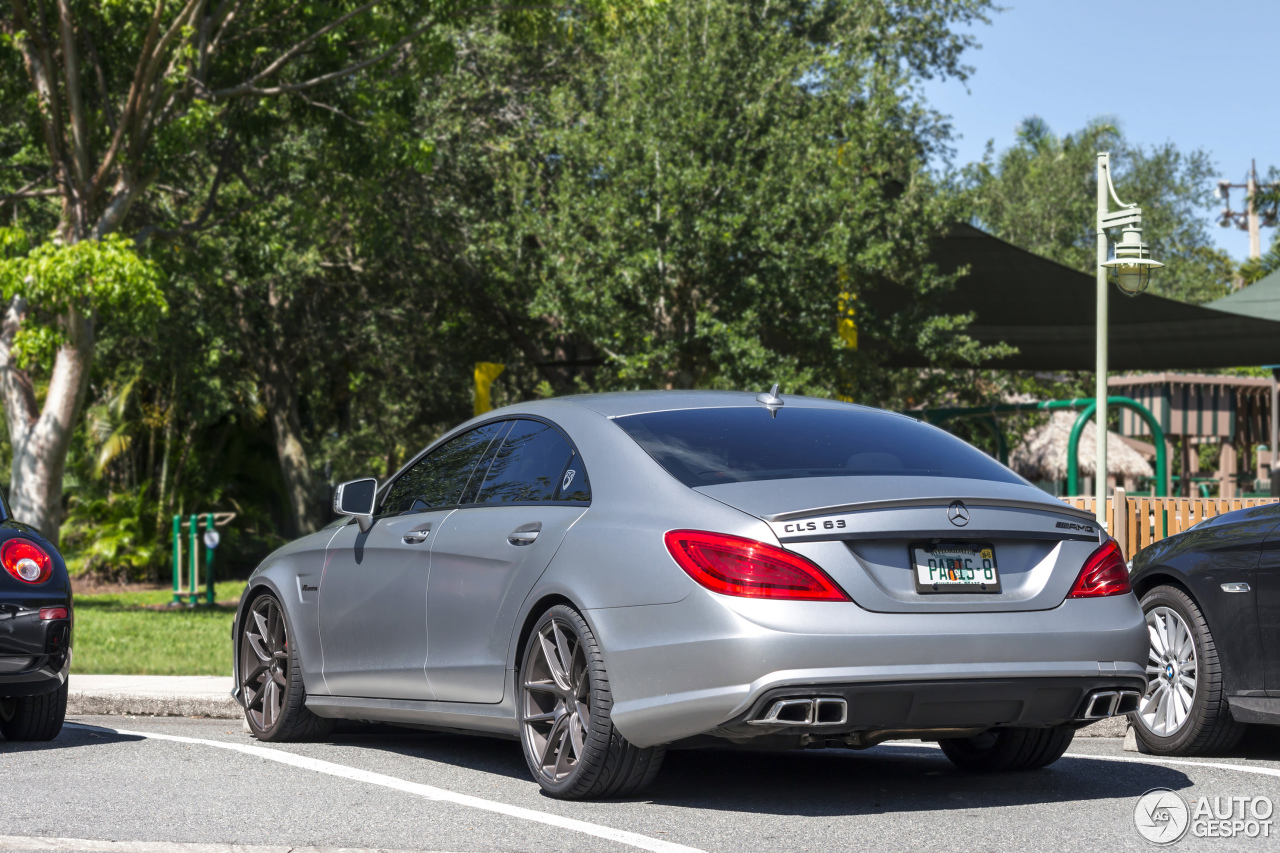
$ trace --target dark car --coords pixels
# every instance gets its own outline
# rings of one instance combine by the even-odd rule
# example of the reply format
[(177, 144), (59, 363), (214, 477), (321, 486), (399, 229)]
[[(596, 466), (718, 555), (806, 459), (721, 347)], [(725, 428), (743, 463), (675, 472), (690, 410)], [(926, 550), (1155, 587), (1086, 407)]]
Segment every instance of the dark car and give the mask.
[(52, 739), (61, 729), (66, 711), (73, 617), (71, 584), (65, 564), (57, 549), (34, 529), (13, 519), (7, 503), (0, 498), (0, 627), (0, 733), (8, 740), (27, 741)]
[(1280, 507), (1274, 504), (1222, 514), (1145, 548), (1134, 558), (1131, 582), (1141, 601), (1149, 632), (1148, 686), (1138, 711), (1132, 714), (1136, 735), (1153, 753), (1169, 755), (1198, 755), (1227, 750), (1239, 740), (1248, 724), (1280, 724)]

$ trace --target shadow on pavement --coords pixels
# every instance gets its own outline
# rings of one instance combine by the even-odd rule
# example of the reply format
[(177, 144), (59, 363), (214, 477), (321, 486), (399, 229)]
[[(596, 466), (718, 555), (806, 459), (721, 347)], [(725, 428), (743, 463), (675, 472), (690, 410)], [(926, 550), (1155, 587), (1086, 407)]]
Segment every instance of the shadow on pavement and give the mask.
[[(670, 752), (654, 785), (636, 800), (666, 806), (794, 816), (840, 816), (901, 812), (920, 812), (1080, 801), (1135, 798), (1157, 786), (1180, 791), (1193, 783), (1180, 769), (1151, 764), (1106, 762), (1082, 757), (1067, 757), (1040, 771), (983, 775), (960, 772), (935, 748), (923, 745), (881, 746), (866, 751), (824, 750), (785, 752), (749, 752), (725, 750), (687, 750)], [(323, 743), (422, 759), (532, 783), (518, 741), (372, 725), (345, 724)], [(136, 737), (69, 725), (55, 741), (44, 743), (0, 743), (0, 751), (25, 753), (141, 740)], [(1280, 733), (1264, 732), (1247, 749), (1280, 754)]]
[(1154, 787), (1181, 789), (1193, 784), (1180, 770), (1152, 765), (1122, 764), (1067, 757), (1042, 770), (988, 775), (959, 772), (936, 748), (883, 746), (862, 752), (831, 750), (788, 753), (672, 752), (647, 798), (662, 805), (786, 815), (821, 816), (929, 811), (1137, 797)]
[[(1070, 756), (1041, 771), (987, 775), (966, 774), (956, 769), (935, 747), (919, 746), (881, 746), (867, 751), (823, 750), (784, 752), (751, 752), (727, 750), (686, 750), (670, 752), (656, 781), (638, 800), (669, 806), (784, 815), (825, 816), (925, 811), (1138, 797), (1155, 786), (1180, 790), (1193, 784), (1180, 769), (1142, 764), (1121, 764)], [(531, 782), (518, 741), (400, 729), (390, 726), (351, 726), (337, 732), (330, 742), (429, 760)]]

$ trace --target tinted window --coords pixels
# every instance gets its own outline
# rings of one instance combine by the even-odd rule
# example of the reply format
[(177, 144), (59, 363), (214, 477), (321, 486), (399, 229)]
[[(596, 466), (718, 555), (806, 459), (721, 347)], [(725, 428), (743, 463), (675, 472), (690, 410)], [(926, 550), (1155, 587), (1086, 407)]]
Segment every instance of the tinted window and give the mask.
[(505, 423), (493, 423), (470, 431), (453, 439), (424, 457), (403, 473), (391, 486), (379, 510), (380, 514), (418, 512), (437, 507), (456, 505), (478, 460), (485, 454), (494, 438), (499, 434)]
[(671, 474), (690, 487), (757, 480), (836, 476), (923, 476), (967, 478), (1014, 483), (1025, 482), (1007, 468), (965, 442), (934, 427), (898, 415), (854, 408), (840, 409), (781, 408), (773, 418), (766, 409), (753, 407), (655, 412), (615, 418), (613, 422), (622, 428)]
[(489, 443), (488, 448), (479, 461), (472, 473), (468, 484), (459, 502), (464, 505), (476, 503), (478, 494), (486, 478), (494, 458), (503, 445), (503, 440), (515, 421), (504, 421), (499, 424), (499, 428), (493, 440)]
[(492, 460), (476, 500), (479, 503), (523, 503), (555, 500), (573, 453), (570, 446), (557, 430), (543, 423), (529, 420), (516, 420)]
[(556, 497), (557, 501), (587, 502), (591, 500), (590, 487), (585, 467), (582, 463), (581, 457), (574, 453), (560, 478), (560, 482)]

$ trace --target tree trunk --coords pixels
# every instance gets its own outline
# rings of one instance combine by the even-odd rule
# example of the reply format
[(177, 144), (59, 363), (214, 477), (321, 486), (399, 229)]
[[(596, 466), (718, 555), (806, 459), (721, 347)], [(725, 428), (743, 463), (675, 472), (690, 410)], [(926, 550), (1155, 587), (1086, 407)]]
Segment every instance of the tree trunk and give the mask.
[(0, 395), (4, 400), (13, 454), (10, 494), (10, 505), (16, 519), (37, 529), (54, 544), (58, 543), (62, 518), (62, 480), (65, 461), (86, 389), (94, 342), (93, 321), (74, 313), (63, 319), (68, 341), (57, 352), (43, 408), (38, 406), (30, 374), (13, 363), (12, 342), (26, 312), (25, 300), (14, 298), (9, 302), (0, 332)]
[(293, 536), (305, 535), (318, 529), (322, 524), (314, 481), (312, 477), (306, 452), (301, 441), (301, 428), (296, 396), (292, 378), (276, 352), (263, 353), (258, 368), (264, 401), (270, 420), (287, 495)]

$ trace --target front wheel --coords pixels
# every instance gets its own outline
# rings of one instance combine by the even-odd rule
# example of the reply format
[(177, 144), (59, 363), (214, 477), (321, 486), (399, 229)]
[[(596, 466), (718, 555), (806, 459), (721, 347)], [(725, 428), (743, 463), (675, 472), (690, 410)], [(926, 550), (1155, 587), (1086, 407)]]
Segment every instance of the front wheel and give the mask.
[(1064, 753), (1072, 741), (1075, 729), (1069, 725), (1050, 728), (1010, 728), (992, 729), (973, 737), (940, 740), (939, 744), (945, 755), (959, 768), (971, 772), (989, 772), (1022, 771), (1042, 768), (1058, 760)]
[(1136, 713), (1130, 714), (1136, 736), (1153, 754), (1189, 756), (1227, 751), (1238, 742), (1247, 728), (1232, 718), (1225, 696), (1222, 668), (1209, 626), (1195, 601), (1180, 588), (1158, 585), (1144, 596), (1141, 603), (1148, 629), (1149, 655), (1146, 670), (1149, 685)]
[(276, 598), (268, 593), (254, 600), (245, 612), (240, 644), (240, 688), (247, 722), (252, 736), (264, 741), (281, 741), (302, 740), (322, 736), (332, 730), (334, 721), (319, 717), (306, 708), (300, 661), (296, 644), (291, 643), (283, 610)]
[(532, 775), (548, 795), (566, 800), (634, 795), (648, 785), (659, 772), (666, 746), (640, 748), (630, 743), (617, 732), (611, 720), (612, 696), (599, 645), (582, 616), (568, 606), (556, 605), (541, 616), (527, 640), (520, 671), (519, 710), (523, 750)]

